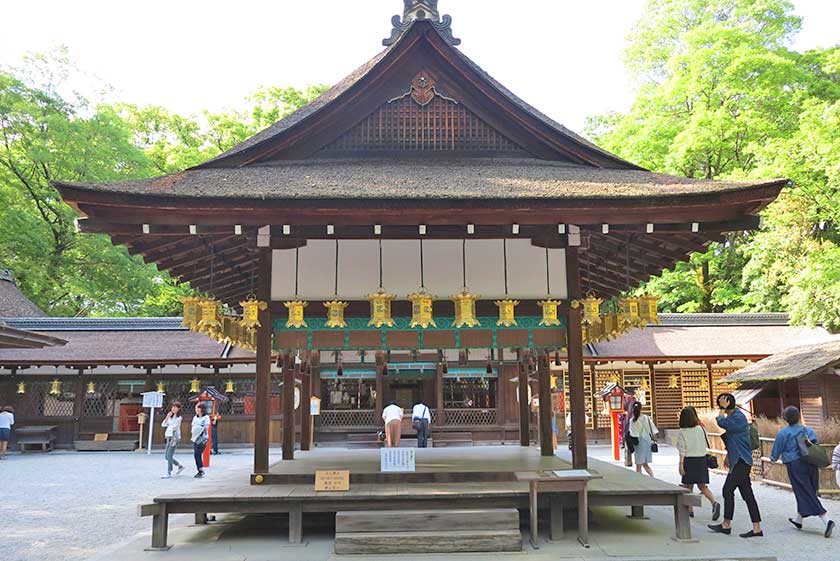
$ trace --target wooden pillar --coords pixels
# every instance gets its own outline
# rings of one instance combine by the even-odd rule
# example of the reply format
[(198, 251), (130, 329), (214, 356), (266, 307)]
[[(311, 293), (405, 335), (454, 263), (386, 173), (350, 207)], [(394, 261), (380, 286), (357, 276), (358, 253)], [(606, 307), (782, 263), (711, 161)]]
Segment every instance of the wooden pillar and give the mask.
[(707, 365), (707, 370), (709, 390), (709, 401), (710, 409), (715, 410), (717, 406), (715, 398), (714, 383), (713, 367), (713, 363), (714, 362), (710, 361), (706, 363)]
[[(271, 355), (272, 328), (270, 310), (259, 310), (258, 319), (260, 326), (257, 330), (256, 373), (255, 396), (255, 437), (254, 460), (254, 473), (263, 474), (268, 472), (269, 464), (269, 433), (270, 413)], [(258, 251), (258, 279), (256, 295), (258, 299), (264, 302), (270, 302), (271, 276), (271, 249), (265, 248)]]
[(541, 456), (554, 456), (554, 450), (552, 434), (551, 416), (553, 415), (552, 408), (550, 386), (550, 368), (548, 355), (543, 351), (538, 357), (538, 381), (540, 443)]
[[(584, 374), (582, 330), (581, 320), (582, 312), (581, 305), (570, 306), (567, 318), (567, 332), (568, 366), (572, 426), (572, 445), (573, 467), (577, 469), (586, 469), (588, 465), (586, 440), (585, 401), (583, 378)], [(567, 247), (565, 251), (568, 298), (570, 302), (581, 299), (578, 247)]]
[[(76, 387), (73, 416), (74, 417), (73, 438), (74, 440), (78, 440), (81, 429), (81, 418), (83, 413), (83, 409), (86, 390), (86, 379), (83, 375), (84, 369), (79, 369), (79, 373)], [(151, 430), (153, 427), (149, 426)]]
[(282, 460), (294, 460), (295, 432), (295, 422), (294, 399), (295, 380), (301, 376), (301, 372), (300, 365), (297, 361), (293, 352), (289, 351), (284, 355), (283, 378), (282, 401), (283, 436), (282, 434)]
[(378, 425), (383, 423), (382, 418), (384, 394), (384, 390), (383, 367), (377, 365), (376, 369), (375, 392), (376, 390), (375, 409), (375, 423)]
[(529, 351), (520, 349), (518, 364), (519, 369), (518, 382), (519, 417), (520, 435), (520, 445), (525, 447), (530, 446), (530, 430), (529, 425), (530, 415), (528, 393), (529, 379), (528, 379), (530, 356)]
[(496, 392), (495, 398), (496, 400), (496, 422), (501, 431), (501, 435), (502, 441), (506, 439), (504, 428), (507, 422), (506, 410), (507, 390), (507, 381), (505, 375), (503, 363), (499, 361), (493, 364), (497, 371)]
[(300, 416), (301, 420), (300, 447), (301, 451), (309, 451), (311, 442), (310, 402), (311, 394), (311, 379), (312, 363), (311, 358), (307, 363), (306, 371), (302, 374), (301, 397), (300, 402), (301, 414)]
[(435, 384), (435, 403), (436, 413), (435, 424), (441, 426), (445, 425), (446, 421), (444, 390), (444, 379), (442, 366), (439, 361), (436, 367)]

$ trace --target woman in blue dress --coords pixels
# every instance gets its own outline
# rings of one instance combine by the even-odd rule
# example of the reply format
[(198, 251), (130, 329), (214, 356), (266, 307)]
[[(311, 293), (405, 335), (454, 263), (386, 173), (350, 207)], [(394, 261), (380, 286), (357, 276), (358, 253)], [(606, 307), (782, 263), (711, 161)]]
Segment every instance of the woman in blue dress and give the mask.
[(804, 518), (814, 516), (819, 517), (824, 526), (824, 537), (831, 537), (835, 523), (827, 518), (827, 512), (818, 498), (819, 474), (817, 466), (806, 462), (802, 459), (799, 447), (799, 440), (804, 435), (812, 442), (817, 443), (817, 436), (812, 428), (804, 426), (800, 423), (801, 416), (798, 408), (791, 406), (784, 409), (783, 416), (788, 425), (779, 431), (776, 437), (770, 459), (775, 462), (781, 459), (786, 466), (791, 486), (795, 496), (797, 505), (797, 514), (795, 518), (788, 518), (789, 522), (798, 529), (802, 530)]

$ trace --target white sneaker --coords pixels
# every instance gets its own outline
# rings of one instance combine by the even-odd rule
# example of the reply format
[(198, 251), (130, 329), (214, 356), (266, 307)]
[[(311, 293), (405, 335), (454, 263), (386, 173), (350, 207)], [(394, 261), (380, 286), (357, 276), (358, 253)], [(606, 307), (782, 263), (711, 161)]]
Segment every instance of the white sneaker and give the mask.
[(167, 474), (162, 476), (161, 475), (161, 479), (167, 479), (172, 477), (172, 475), (171, 474)]

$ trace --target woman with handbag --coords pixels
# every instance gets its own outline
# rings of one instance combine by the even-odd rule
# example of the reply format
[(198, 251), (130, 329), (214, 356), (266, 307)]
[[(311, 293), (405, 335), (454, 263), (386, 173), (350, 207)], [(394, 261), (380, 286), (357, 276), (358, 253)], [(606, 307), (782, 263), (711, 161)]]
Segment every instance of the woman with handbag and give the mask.
[(202, 403), (197, 403), (195, 407), (195, 415), (192, 421), (191, 428), (191, 438), (194, 448), (194, 456), (197, 472), (194, 478), (200, 478), (204, 477), (205, 473), (203, 469), (203, 454), (208, 442), (208, 428), (210, 424), (210, 419), (206, 412), (206, 406)]
[(650, 477), (654, 476), (653, 471), (649, 464), (652, 462), (652, 455), (654, 451), (658, 451), (658, 446), (656, 442), (655, 437), (658, 431), (649, 416), (642, 414), (642, 403), (636, 402), (633, 406), (631, 419), (629, 426), (629, 435), (635, 440), (634, 461), (636, 465), (636, 472), (641, 473), (643, 468)]
[[(680, 429), (677, 441), (677, 448), (679, 452), (679, 472), (682, 478), (681, 485), (692, 491), (695, 484), (703, 495), (712, 503), (712, 520), (717, 522), (721, 513), (721, 504), (716, 501), (712, 492), (709, 487), (709, 462), (715, 457), (708, 455), (708, 441), (705, 429), (701, 426), (697, 415), (693, 408), (687, 407), (681, 411), (679, 422)], [(690, 516), (694, 516), (693, 507), (689, 507)]]
[(835, 523), (827, 518), (827, 512), (818, 498), (819, 474), (817, 465), (806, 461), (807, 447), (817, 444), (817, 435), (812, 428), (804, 426), (800, 423), (801, 415), (797, 407), (789, 406), (783, 412), (783, 417), (789, 425), (778, 431), (770, 458), (774, 463), (780, 459), (786, 466), (789, 479), (797, 504), (797, 517), (788, 519), (793, 526), (801, 531), (804, 517), (818, 516), (824, 527), (824, 537), (831, 537)]

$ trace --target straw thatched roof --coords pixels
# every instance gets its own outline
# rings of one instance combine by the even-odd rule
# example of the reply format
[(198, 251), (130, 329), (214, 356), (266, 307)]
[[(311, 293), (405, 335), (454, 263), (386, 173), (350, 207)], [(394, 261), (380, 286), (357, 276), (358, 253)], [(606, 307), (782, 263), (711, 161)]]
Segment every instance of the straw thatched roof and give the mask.
[(797, 347), (778, 353), (748, 366), (722, 379), (721, 383), (737, 383), (760, 382), (779, 380), (799, 379), (827, 368), (840, 366), (840, 338), (831, 341)]

